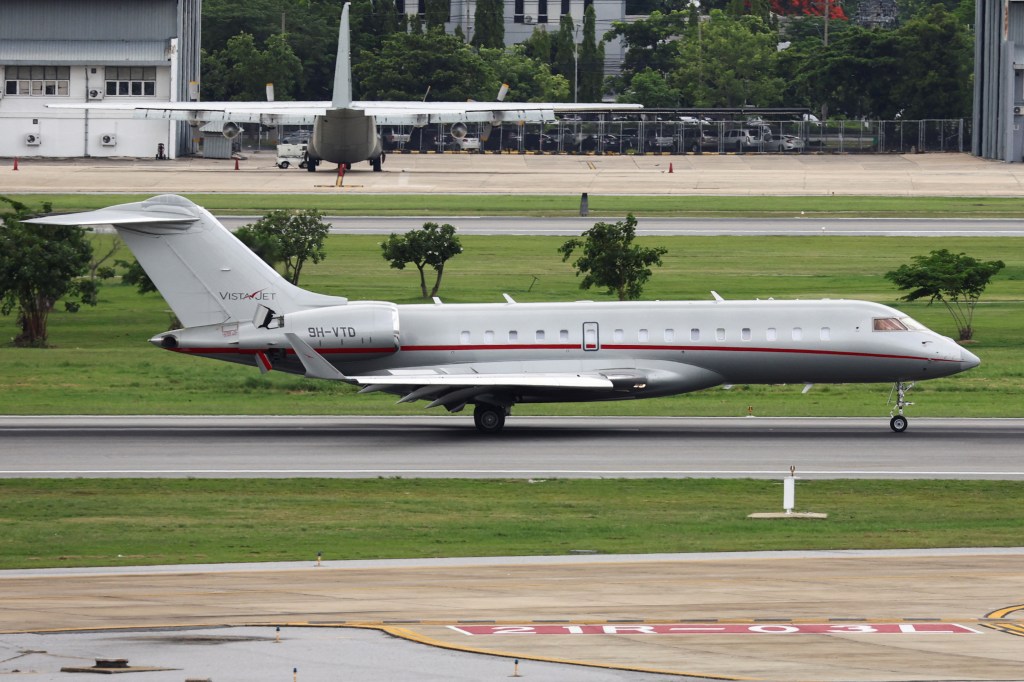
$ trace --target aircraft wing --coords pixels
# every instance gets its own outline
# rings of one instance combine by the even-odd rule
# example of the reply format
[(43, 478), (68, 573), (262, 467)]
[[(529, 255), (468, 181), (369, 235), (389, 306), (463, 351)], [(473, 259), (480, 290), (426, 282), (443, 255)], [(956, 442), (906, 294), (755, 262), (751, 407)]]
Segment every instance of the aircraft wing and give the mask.
[[(424, 125), (432, 123), (477, 122), (554, 122), (556, 113), (601, 111), (629, 111), (642, 109), (641, 105), (628, 104), (487, 102), (353, 101), (345, 108), (364, 112), (382, 125)], [(261, 123), (265, 125), (312, 125), (316, 116), (323, 116), (333, 108), (331, 101), (299, 101), (295, 102), (136, 102), (129, 103), (109, 102), (49, 104), (48, 108), (131, 112), (134, 118), (212, 122)]]

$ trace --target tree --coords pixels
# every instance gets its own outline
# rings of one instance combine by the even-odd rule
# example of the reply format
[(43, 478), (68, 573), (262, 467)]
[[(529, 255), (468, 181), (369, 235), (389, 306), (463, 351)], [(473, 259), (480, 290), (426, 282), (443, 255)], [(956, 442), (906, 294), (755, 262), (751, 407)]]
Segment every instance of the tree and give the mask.
[(687, 39), (676, 43), (679, 57), (675, 68), (669, 76), (669, 83), (680, 90), (684, 102), (692, 106), (709, 107), (733, 107), (746, 105), (771, 106), (780, 104), (786, 82), (776, 74), (778, 35), (755, 16), (734, 17), (714, 9), (707, 20), (696, 29), (688, 28)]
[(1006, 266), (1002, 260), (982, 262), (963, 253), (954, 254), (945, 249), (931, 251), (929, 255), (913, 257), (913, 264), (904, 264), (896, 270), (886, 273), (885, 277), (902, 290), (912, 290), (901, 299), (911, 301), (927, 297), (930, 304), (937, 300), (941, 301), (953, 317), (958, 329), (960, 341), (973, 339), (973, 317), (977, 302), (992, 277)]
[(661, 256), (668, 252), (664, 247), (647, 248), (632, 244), (635, 238), (637, 221), (631, 213), (624, 220), (612, 224), (600, 222), (582, 234), (582, 238), (569, 239), (558, 249), (566, 262), (577, 248), (582, 248), (582, 255), (572, 264), (578, 276), (584, 275), (579, 287), (587, 290), (593, 286), (607, 287), (607, 293), (616, 293), (619, 300), (635, 300), (640, 297), (644, 285), (652, 275), (651, 266), (662, 266)]
[(307, 260), (317, 264), (325, 258), (324, 241), (331, 226), (322, 220), (323, 214), (314, 209), (300, 211), (290, 210), (276, 210), (265, 214), (263, 218), (255, 223), (242, 228), (235, 234), (271, 266), (284, 262), (284, 277), (293, 284), (298, 284), (303, 266)]
[(504, 0), (477, 0), (474, 18), (474, 30), (471, 43), (474, 47), (504, 48)]
[(617, 97), (617, 101), (623, 103), (638, 103), (651, 108), (674, 108), (679, 106), (680, 95), (679, 90), (668, 85), (662, 75), (648, 68), (633, 76), (627, 89)]
[(583, 34), (583, 39), (579, 49), (579, 77), (578, 98), (579, 102), (600, 102), (603, 94), (604, 48), (603, 43), (598, 43), (596, 33), (596, 15), (593, 5), (589, 5), (584, 13)]
[(482, 57), (457, 37), (434, 31), (423, 34), (395, 33), (384, 39), (377, 59), (367, 59), (353, 66), (353, 75), (365, 99), (396, 100), (423, 100), (425, 89), (430, 86), (430, 99), (450, 101), (493, 100), (499, 86), (490, 80), (492, 72)]
[[(382, 254), (392, 268), (402, 270), (408, 262), (414, 264), (419, 271), (421, 291), (423, 298), (435, 296), (439, 290), (445, 265), (448, 260), (462, 252), (462, 246), (456, 234), (456, 228), (449, 224), (440, 225), (428, 221), (418, 230), (411, 230), (403, 235), (391, 234), (385, 242), (381, 243)], [(428, 295), (424, 270), (428, 265), (436, 272), (435, 282)]]
[(270, 35), (265, 42), (265, 49), (260, 51), (252, 34), (241, 33), (230, 38), (224, 49), (204, 54), (202, 95), (204, 99), (213, 100), (262, 101), (266, 99), (266, 83), (273, 82), (275, 86), (275, 100), (291, 100), (299, 93), (303, 75), (303, 64), (290, 47), (287, 36), (283, 34)]
[[(97, 281), (87, 277), (93, 250), (82, 228), (69, 226), (29, 226), (21, 222), (37, 213), (21, 202), (0, 195), (0, 202), (8, 205), (11, 210), (3, 214), (3, 221), (0, 227), (0, 313), (7, 315), (16, 310), (19, 332), (13, 340), (15, 346), (45, 347), (48, 339), (47, 324), (49, 315), (59, 300), (64, 299), (64, 308), (69, 312), (77, 312), (82, 304), (97, 305)], [(50, 212), (50, 204), (44, 204), (42, 212)]]

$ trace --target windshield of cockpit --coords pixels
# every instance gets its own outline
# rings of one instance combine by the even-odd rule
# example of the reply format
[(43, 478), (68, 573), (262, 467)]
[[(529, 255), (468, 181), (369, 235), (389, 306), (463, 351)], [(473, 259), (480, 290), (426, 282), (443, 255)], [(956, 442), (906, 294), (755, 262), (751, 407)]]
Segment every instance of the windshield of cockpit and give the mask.
[(920, 331), (928, 329), (912, 318), (908, 317), (888, 317), (886, 318), (873, 318), (873, 331), (879, 332), (902, 331)]

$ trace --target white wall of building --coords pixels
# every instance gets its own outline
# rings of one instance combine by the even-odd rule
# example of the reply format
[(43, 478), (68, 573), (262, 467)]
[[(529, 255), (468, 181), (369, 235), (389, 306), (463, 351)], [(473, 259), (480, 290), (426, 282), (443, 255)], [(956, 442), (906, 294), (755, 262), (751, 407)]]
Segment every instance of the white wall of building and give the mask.
[[(174, 137), (175, 123), (170, 121), (133, 119), (130, 112), (92, 111), (46, 108), (47, 104), (95, 101), (89, 98), (90, 90), (105, 91), (104, 66), (71, 66), (68, 96), (41, 96), (0, 94), (0, 157), (156, 157), (158, 143), (165, 144), (165, 153), (170, 156), (176, 147)], [(149, 97), (109, 97), (104, 100), (128, 103), (137, 100), (170, 101), (170, 66), (156, 67), (156, 95)], [(4, 67), (0, 66), (0, 82), (7, 82)]]

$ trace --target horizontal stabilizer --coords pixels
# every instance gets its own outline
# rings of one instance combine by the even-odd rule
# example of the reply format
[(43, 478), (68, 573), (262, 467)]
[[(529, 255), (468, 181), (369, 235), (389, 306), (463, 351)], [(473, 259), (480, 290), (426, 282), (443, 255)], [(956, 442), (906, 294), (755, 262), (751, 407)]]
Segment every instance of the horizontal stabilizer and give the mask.
[(72, 225), (85, 226), (104, 225), (127, 226), (161, 223), (186, 229), (192, 223), (199, 219), (198, 215), (181, 206), (158, 205), (146, 206), (147, 201), (143, 203), (124, 205), (86, 212), (47, 216), (24, 221), (30, 223), (44, 225)]

